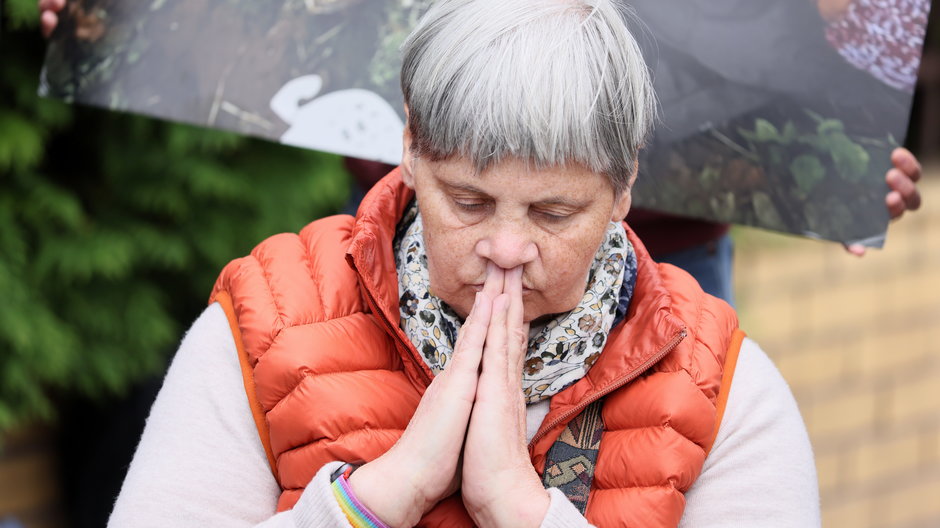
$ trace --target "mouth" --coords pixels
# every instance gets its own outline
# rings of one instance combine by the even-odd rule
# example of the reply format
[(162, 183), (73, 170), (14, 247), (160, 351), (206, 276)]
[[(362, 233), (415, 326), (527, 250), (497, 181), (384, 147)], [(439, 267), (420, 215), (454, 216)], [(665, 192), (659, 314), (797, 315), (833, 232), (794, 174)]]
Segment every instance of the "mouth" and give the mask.
[[(468, 286), (473, 290), (474, 293), (482, 292), (484, 285), (482, 284), (472, 284)], [(523, 285), (522, 291), (522, 295), (524, 296), (528, 295), (534, 291), (534, 290)]]

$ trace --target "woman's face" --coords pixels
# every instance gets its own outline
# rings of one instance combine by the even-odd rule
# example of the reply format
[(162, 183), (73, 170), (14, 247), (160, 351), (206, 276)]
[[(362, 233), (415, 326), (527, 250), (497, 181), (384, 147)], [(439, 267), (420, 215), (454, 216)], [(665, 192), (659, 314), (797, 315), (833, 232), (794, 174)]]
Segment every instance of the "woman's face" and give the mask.
[(540, 170), (520, 160), (506, 160), (478, 175), (469, 161), (458, 158), (442, 161), (408, 160), (401, 166), (405, 184), (415, 189), (424, 227), (424, 237), (430, 275), (431, 291), (464, 318), (470, 312), (476, 292), (482, 290), (488, 261), (506, 270), (523, 266), (525, 321), (530, 322), (544, 315), (566, 312), (574, 308), (583, 295), (591, 262), (604, 237), (609, 221), (622, 221), (630, 207), (629, 191), (616, 195), (607, 177), (577, 165)]

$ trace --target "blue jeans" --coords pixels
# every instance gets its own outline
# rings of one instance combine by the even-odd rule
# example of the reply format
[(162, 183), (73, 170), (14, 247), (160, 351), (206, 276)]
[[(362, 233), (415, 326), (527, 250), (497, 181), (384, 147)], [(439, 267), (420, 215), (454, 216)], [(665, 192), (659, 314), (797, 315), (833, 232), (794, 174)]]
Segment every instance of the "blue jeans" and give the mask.
[(729, 234), (725, 235), (715, 240), (683, 250), (659, 256), (658, 261), (675, 265), (690, 273), (699, 283), (703, 290), (710, 294), (720, 298), (734, 306), (733, 277), (733, 243)]

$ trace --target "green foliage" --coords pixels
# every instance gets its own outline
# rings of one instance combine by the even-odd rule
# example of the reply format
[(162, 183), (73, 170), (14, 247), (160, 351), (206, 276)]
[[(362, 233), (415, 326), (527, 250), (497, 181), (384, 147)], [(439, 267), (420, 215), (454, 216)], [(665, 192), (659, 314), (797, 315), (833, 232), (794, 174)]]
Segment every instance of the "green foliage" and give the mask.
[(817, 123), (817, 130), (815, 136), (810, 135), (803, 139), (803, 142), (812, 146), (819, 152), (830, 156), (838, 173), (843, 179), (855, 182), (860, 181), (867, 173), (870, 160), (870, 156), (864, 147), (854, 141), (846, 134), (844, 125), (841, 121), (833, 119), (826, 119), (814, 113), (808, 113)]
[[(751, 202), (754, 214), (761, 225), (793, 232), (824, 233), (839, 240), (850, 240), (858, 236), (859, 223), (849, 209), (862, 204), (853, 204), (844, 198), (850, 196), (863, 197), (868, 204), (883, 202), (883, 191), (870, 181), (873, 173), (878, 173), (895, 144), (890, 136), (883, 141), (850, 134), (841, 120), (824, 117), (812, 111), (806, 111), (802, 119), (787, 119), (781, 129), (766, 119), (754, 119), (754, 129), (738, 128), (738, 135), (745, 140), (747, 146), (732, 145), (749, 159), (761, 165), (773, 192), (763, 195), (753, 195)], [(873, 170), (872, 152), (881, 160)]]
[(313, 219), (337, 210), (346, 198), (348, 182), (338, 157), (247, 139), (235, 135), (62, 104), (35, 96), (44, 44), (38, 34), (35, 0), (9, 0), (4, 7), (9, 25), (0, 31), (0, 194), (0, 400), (0, 433), (32, 419), (54, 419), (56, 399), (76, 394), (99, 398), (123, 392), (135, 381), (160, 372), (187, 325), (204, 306), (215, 277), (225, 262), (247, 253), (258, 241), (276, 232), (295, 231)]
[(15, 168), (21, 170), (33, 165), (39, 161), (42, 153), (43, 139), (39, 130), (22, 116), (9, 112), (0, 111), (0, 138), (4, 138), (4, 142), (0, 142), (0, 170), (10, 170)]
[(739, 129), (739, 134), (749, 142), (752, 151), (757, 152), (759, 158), (770, 162), (770, 170), (781, 170), (781, 165), (786, 164), (787, 170), (795, 182), (799, 197), (803, 199), (826, 177), (826, 164), (830, 164), (841, 179), (853, 183), (859, 183), (869, 172), (870, 155), (867, 150), (848, 135), (842, 122), (836, 119), (826, 119), (812, 112), (806, 112), (817, 124), (815, 132), (799, 133), (793, 121), (787, 121), (781, 133), (777, 127), (765, 119), (756, 119), (754, 130)]
[(846, 242), (873, 237), (883, 232), (888, 221), (884, 198), (887, 188), (883, 177), (891, 165), (890, 154), (897, 143), (874, 112), (854, 114), (830, 101), (821, 101), (811, 110), (805, 107), (806, 102), (782, 99), (698, 134), (647, 149), (640, 161), (641, 173), (633, 190), (634, 206), (671, 212), (680, 215), (744, 224)]
[(805, 154), (801, 154), (792, 161), (789, 166), (789, 170), (800, 191), (808, 195), (818, 183), (819, 184), (825, 177), (825, 168), (816, 156)]
[(37, 25), (38, 15), (38, 11), (37, 2), (33, 2), (21, 0), (8, 0), (3, 6), (5, 18), (9, 18), (9, 23), (12, 28), (32, 28)]

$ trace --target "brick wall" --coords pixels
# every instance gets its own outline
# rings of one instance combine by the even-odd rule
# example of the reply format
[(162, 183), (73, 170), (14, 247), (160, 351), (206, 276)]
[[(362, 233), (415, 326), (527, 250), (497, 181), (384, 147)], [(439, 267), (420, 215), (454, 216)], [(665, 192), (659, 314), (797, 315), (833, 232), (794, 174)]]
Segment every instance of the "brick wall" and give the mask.
[(736, 277), (737, 301), (744, 329), (757, 340), (777, 364), (793, 390), (808, 427), (815, 450), (825, 527), (940, 527), (940, 205), (940, 166), (929, 171), (920, 185), (926, 206), (890, 227), (884, 251), (872, 251), (860, 260), (846, 253), (839, 246), (742, 228), (737, 232)]

